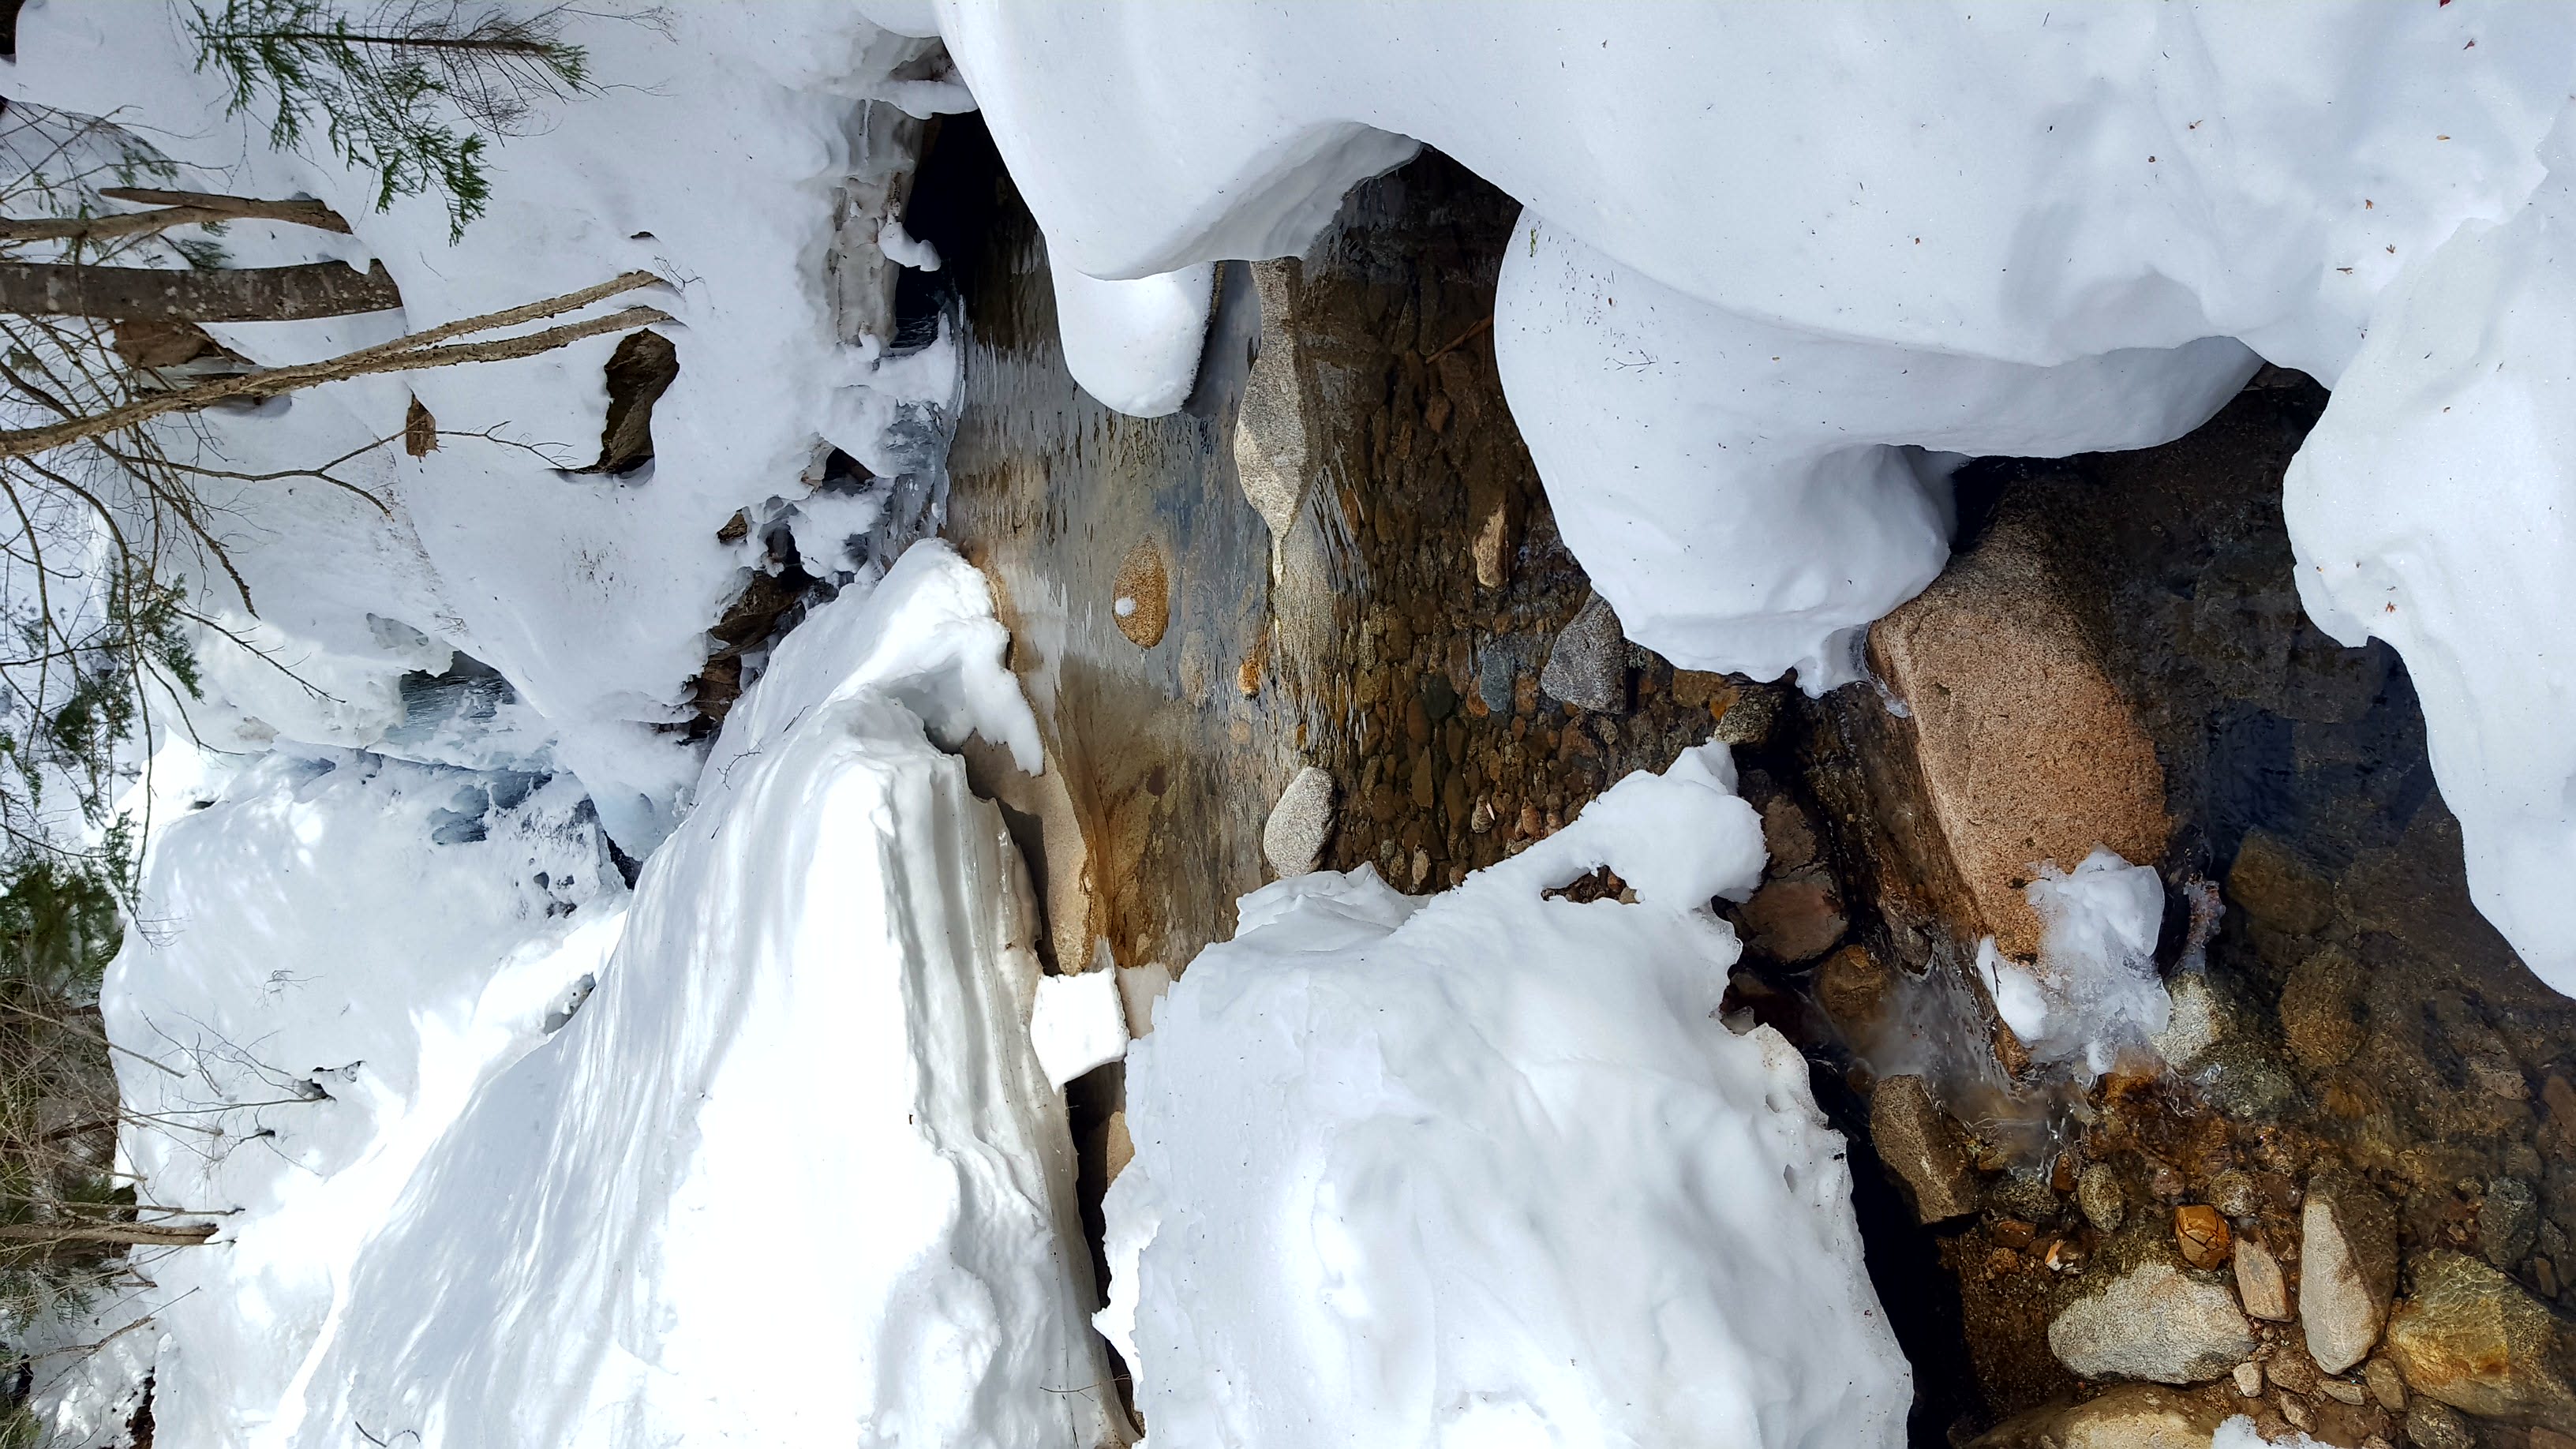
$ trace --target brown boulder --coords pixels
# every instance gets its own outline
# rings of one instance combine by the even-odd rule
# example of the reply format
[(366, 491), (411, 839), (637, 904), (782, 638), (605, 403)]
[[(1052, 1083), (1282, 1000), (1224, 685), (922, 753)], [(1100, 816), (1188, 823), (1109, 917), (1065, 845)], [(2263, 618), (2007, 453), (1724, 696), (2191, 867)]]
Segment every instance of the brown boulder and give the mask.
[(2576, 1348), (2565, 1325), (2513, 1280), (2484, 1263), (2457, 1252), (2437, 1250), (2414, 1264), (2415, 1291), (2395, 1312), (2388, 1327), (2388, 1353), (2412, 1391), (2476, 1415), (2527, 1425), (2576, 1425), (2576, 1388), (2570, 1384), (2571, 1354)]
[(1987, 930), (2006, 952), (2026, 958), (2037, 950), (2041, 923), (2022, 892), (2038, 862), (2071, 869), (2101, 845), (2138, 864), (2160, 862), (2170, 835), (2163, 776), (2153, 743), (2104, 669), (2070, 597), (2048, 570), (2035, 532), (2008, 522), (1952, 565), (1931, 587), (1873, 627), (1870, 644), (1876, 667), (1910, 709), (1918, 764), (1941, 834)]

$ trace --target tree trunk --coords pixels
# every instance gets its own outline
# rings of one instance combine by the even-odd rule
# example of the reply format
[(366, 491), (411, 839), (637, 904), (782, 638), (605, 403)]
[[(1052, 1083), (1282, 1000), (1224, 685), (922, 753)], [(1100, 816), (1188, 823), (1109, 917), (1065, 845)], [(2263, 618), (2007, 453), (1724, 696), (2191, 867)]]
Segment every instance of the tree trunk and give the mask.
[(0, 1224), (0, 1241), (50, 1244), (88, 1244), (138, 1246), (186, 1246), (204, 1243), (219, 1229), (212, 1223), (172, 1224), (100, 1223), (96, 1224)]
[(338, 261), (280, 267), (212, 270), (106, 267), (0, 261), (0, 312), (25, 316), (73, 315), (120, 321), (225, 322), (312, 319), (394, 309), (402, 305), (399, 291), (379, 262), (364, 274)]
[(184, 225), (219, 224), (237, 220), (269, 220), (346, 234), (351, 230), (345, 219), (317, 201), (246, 198), (218, 194), (139, 188), (104, 188), (102, 197), (159, 207), (153, 211), (73, 217), (0, 218), (0, 241), (77, 240), (93, 241), (152, 234)]

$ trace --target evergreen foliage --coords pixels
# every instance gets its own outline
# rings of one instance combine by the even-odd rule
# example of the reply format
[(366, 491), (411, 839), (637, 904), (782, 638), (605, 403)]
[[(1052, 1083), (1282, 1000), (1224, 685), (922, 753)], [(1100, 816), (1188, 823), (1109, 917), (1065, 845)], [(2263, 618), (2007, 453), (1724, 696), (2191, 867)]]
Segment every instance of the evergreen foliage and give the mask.
[(253, 111), (268, 97), (271, 147), (285, 152), (308, 144), (317, 114), (327, 148), (347, 165), (377, 174), (379, 211), (399, 198), (436, 190), (446, 198), (452, 238), (483, 211), (490, 195), (483, 154), (487, 137), (514, 135), (528, 124), (539, 102), (590, 92), (586, 53), (559, 38), (559, 8), (522, 18), (496, 7), (437, 0), (397, 0), (352, 20), (327, 0), (226, 0), (218, 12), (198, 6), (190, 28), (200, 44), (199, 69), (214, 67), (230, 81), (230, 114)]

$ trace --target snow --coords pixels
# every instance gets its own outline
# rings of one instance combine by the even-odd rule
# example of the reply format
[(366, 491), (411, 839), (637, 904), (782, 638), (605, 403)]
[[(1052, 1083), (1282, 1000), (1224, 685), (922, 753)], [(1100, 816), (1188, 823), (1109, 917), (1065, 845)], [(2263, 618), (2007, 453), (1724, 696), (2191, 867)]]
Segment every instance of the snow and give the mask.
[[(745, 564), (714, 535), (736, 511), (807, 494), (798, 477), (834, 444), (883, 477), (935, 468), (957, 385), (953, 345), (898, 358), (836, 314), (823, 280), (839, 188), (886, 161), (870, 154), (869, 106), (954, 103), (954, 86), (891, 77), (921, 46), (871, 29), (828, 0), (767, 5), (757, 26), (719, 8), (618, 6), (557, 12), (603, 88), (545, 109), (535, 130), (490, 147), (490, 210), (451, 246), (443, 203), (425, 195), (374, 211), (374, 177), (266, 148), (255, 118), (222, 119), (222, 77), (199, 72), (178, 11), (41, 1), (21, 16), (17, 63), (0, 63), (0, 94), (118, 118), (182, 163), (180, 185), (252, 195), (316, 195), (351, 221), (354, 237), (259, 223), (234, 224), (224, 241), (241, 264), (380, 259), (402, 288), (404, 311), (320, 322), (223, 325), (221, 340), (261, 362), (303, 360), (645, 269), (670, 281), (635, 297), (671, 313), (680, 374), (653, 410), (654, 461), (625, 479), (570, 473), (597, 458), (612, 335), (524, 361), (339, 383), (251, 413), (201, 416), (221, 466), (252, 472), (304, 467), (398, 431), (414, 394), (452, 435), (423, 459), (381, 449), (342, 470), (389, 505), (392, 517), (318, 481), (249, 485), (214, 506), (237, 523), (226, 542), (253, 591), (266, 644), (343, 704), (321, 712), (267, 663), (209, 642), (216, 743), (256, 749), (275, 739), (372, 748), (403, 720), (393, 681), (452, 647), (497, 671), (544, 725), (543, 764), (577, 772), (614, 838), (640, 857), (679, 819), (698, 762), (671, 731), (709, 646), (704, 632), (745, 581)], [(812, 549), (840, 572), (856, 572), (834, 536)]]
[[(873, 1442), (914, 1447), (1097, 1443), (1111, 1427), (1079, 1238), (1062, 1107), (1029, 1045), (1034, 919), (995, 810), (971, 796), (951, 747), (978, 732), (1036, 764), (1036, 727), (1010, 678), (981, 578), (945, 547), (929, 543), (808, 619), (727, 723), (686, 828), (649, 863), (629, 906), (565, 777), (483, 810), (481, 840), (437, 842), (494, 778), (347, 755), (333, 762), (273, 755), (235, 780), (221, 803), (170, 827), (153, 866), (153, 898), (171, 925), (133, 939), (113, 982), (116, 1039), (188, 1068), (181, 1078), (129, 1060), (125, 1088), (147, 1110), (192, 1111), (211, 1083), (230, 1100), (293, 1099), (199, 1117), (229, 1134), (210, 1146), (187, 1129), (132, 1134), (127, 1147), (153, 1192), (241, 1206), (221, 1245), (165, 1261), (159, 1425), (173, 1443), (343, 1445), (355, 1427), (434, 1445)], [(317, 1079), (330, 1096), (308, 1103), (280, 1085)], [(587, 976), (596, 988), (546, 1034)]]
[(1059, 333), (1068, 370), (1082, 389), (1113, 410), (1139, 417), (1160, 417), (1180, 409), (1192, 389), (1214, 303), (1215, 266), (1205, 263), (1135, 280), (1100, 280), (1060, 264), (1050, 253), (1050, 267)]
[[(1864, 1276), (1842, 1144), (1812, 1105), (1804, 1060), (1768, 1027), (1737, 1037), (1714, 1018), (1739, 947), (1708, 901), (1752, 889), (1763, 860), (1758, 818), (1738, 797), (1724, 746), (1700, 746), (1662, 776), (1630, 775), (1555, 836), (1427, 901), (1400, 896), (1368, 869), (1284, 878), (1242, 899), (1238, 935), (1200, 955), (1155, 1012), (1155, 1032), (1129, 1048), (1127, 1124), (1136, 1150), (1106, 1202), (1113, 1290), (1100, 1322), (1135, 1371), (1139, 1406), (1157, 1444), (1448, 1446), (1745, 1444), (1891, 1446), (1902, 1443), (1911, 1379)], [(1635, 888), (1636, 904), (1543, 899), (1544, 890), (1607, 863)]]
[(2043, 865), (2025, 892), (2043, 925), (2036, 964), (2023, 964), (1999, 952), (1991, 936), (1982, 942), (1977, 960), (2001, 1016), (2037, 1062), (2077, 1062), (2086, 1080), (2110, 1070), (2122, 1047), (2141, 1044), (2165, 1030), (2173, 1008), (2154, 959), (2165, 906), (2161, 879), (2154, 867), (2130, 864), (2108, 848), (2098, 848), (2071, 872)]
[(1034, 1049), (1049, 1082), (1060, 1087), (1100, 1065), (1120, 1059), (1127, 1046), (1127, 1015), (1116, 971), (1095, 970), (1071, 975), (1050, 975), (1039, 980), (1029, 1029)]
[(1352, 185), (1435, 145), (1527, 206), (1497, 297), (1495, 343), (1511, 408), (1573, 549), (1636, 639), (1680, 663), (1832, 685), (1852, 676), (1854, 634), (1937, 572), (1950, 529), (1944, 453), (2055, 454), (2150, 444), (2196, 426), (2262, 357), (2339, 389), (2290, 478), (2286, 506), (2309, 608), (2343, 642), (2386, 637), (2420, 674), (2439, 783), (2462, 822), (2476, 899), (2545, 980), (2576, 992), (2576, 904), (2555, 888), (2576, 866), (2576, 747), (2560, 724), (2576, 691), (2576, 602), (2558, 568), (2576, 471), (2551, 419), (2576, 414), (2563, 320), (2575, 301), (2557, 242), (2569, 214), (2552, 131), (2576, 87), (2568, 13), (2549, 6), (1915, 4), (1520, 7), (1426, 4), (1319, 14), (1299, 7), (873, 0), (867, 12), (896, 30), (942, 36), (1046, 238), (1056, 277), (1148, 278), (1211, 260), (1299, 254)]

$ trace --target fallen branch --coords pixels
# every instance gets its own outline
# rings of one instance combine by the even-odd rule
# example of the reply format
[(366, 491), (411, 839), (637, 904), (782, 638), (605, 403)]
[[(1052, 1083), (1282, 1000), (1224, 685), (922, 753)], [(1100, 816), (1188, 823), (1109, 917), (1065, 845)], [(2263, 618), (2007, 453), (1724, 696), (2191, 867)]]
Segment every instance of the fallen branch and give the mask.
[(78, 316), (116, 321), (217, 322), (308, 320), (400, 308), (400, 290), (379, 262), (363, 273), (338, 260), (273, 267), (200, 270), (189, 268), (109, 267), (64, 262), (48, 263), (0, 261), (0, 312), (24, 316)]
[(112, 187), (102, 189), (99, 194), (108, 199), (161, 207), (182, 207), (218, 213), (229, 219), (273, 220), (345, 234), (350, 232), (349, 222), (321, 202), (307, 199), (273, 200), (197, 192), (146, 188)]

